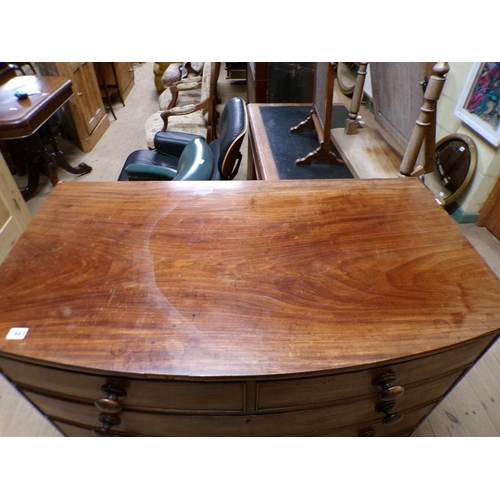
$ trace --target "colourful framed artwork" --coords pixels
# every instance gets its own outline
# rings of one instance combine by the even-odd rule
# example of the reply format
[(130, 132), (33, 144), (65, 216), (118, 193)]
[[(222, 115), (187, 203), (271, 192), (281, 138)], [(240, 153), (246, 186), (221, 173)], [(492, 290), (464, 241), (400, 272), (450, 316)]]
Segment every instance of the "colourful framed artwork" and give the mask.
[(455, 110), (455, 115), (487, 141), (494, 146), (498, 147), (500, 143), (500, 62), (482, 62), (480, 63), (473, 63)]

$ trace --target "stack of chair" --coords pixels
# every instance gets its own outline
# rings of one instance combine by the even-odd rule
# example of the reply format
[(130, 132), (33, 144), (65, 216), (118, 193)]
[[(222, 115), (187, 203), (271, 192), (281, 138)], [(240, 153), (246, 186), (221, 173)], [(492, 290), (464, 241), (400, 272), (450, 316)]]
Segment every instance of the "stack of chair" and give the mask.
[(216, 92), (221, 63), (204, 62), (201, 79), (193, 78), (181, 79), (166, 88), (159, 97), (159, 111), (148, 118), (145, 125), (147, 145), (149, 149), (154, 149), (154, 138), (156, 133), (160, 131), (174, 131), (199, 135), (205, 138), (207, 142), (211, 142), (216, 136), (217, 115), (216, 111), (217, 97)]

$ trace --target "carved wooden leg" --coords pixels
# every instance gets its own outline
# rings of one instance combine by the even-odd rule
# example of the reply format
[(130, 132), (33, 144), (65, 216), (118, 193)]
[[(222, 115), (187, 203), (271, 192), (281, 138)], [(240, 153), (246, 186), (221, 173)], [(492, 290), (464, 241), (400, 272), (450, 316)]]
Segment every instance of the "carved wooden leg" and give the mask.
[(93, 168), (83, 162), (82, 162), (76, 167), (71, 166), (66, 159), (64, 153), (60, 150), (58, 145), (57, 140), (51, 128), (47, 126), (46, 131), (53, 150), (53, 152), (49, 155), (51, 163), (54, 168), (59, 167), (73, 174), (78, 175), (83, 175), (91, 172)]
[[(424, 173), (425, 167), (415, 170), (415, 166), (418, 156), (427, 134), (434, 134), (433, 123), (435, 114), (436, 104), (439, 98), (445, 82), (445, 76), (449, 70), (449, 63), (437, 63), (433, 69), (433, 73), (430, 78), (424, 94), (424, 101), (414, 127), (404, 156), (399, 171), (400, 176), (407, 176), (420, 175)], [(432, 141), (433, 145), (435, 141), (435, 136)]]
[(290, 132), (293, 133), (301, 132), (304, 130), (308, 130), (313, 129), (315, 128), (314, 121), (312, 116), (313, 112), (311, 111), (310, 115), (304, 120), (295, 126), (290, 128)]
[(44, 163), (43, 158), (43, 154), (41, 153), (38, 141), (33, 136), (21, 140), (20, 144), (22, 149), (24, 164), (24, 171), (27, 176), (27, 183), (25, 187), (20, 190), (23, 197), (26, 201), (32, 198), (35, 194), (38, 188), (39, 184), (40, 171)]
[(364, 62), (360, 62), (355, 85), (354, 93), (352, 97), (350, 110), (348, 118), (346, 119), (345, 132), (348, 135), (355, 135), (359, 126), (359, 119), (358, 115), (363, 95), (363, 91), (367, 70), (368, 63)]
[(312, 152), (308, 154), (303, 158), (295, 160), (296, 165), (305, 165), (309, 164), (313, 162), (320, 163), (326, 163), (336, 165), (344, 165), (344, 162), (337, 157), (335, 153), (324, 147), (323, 142), (317, 149)]

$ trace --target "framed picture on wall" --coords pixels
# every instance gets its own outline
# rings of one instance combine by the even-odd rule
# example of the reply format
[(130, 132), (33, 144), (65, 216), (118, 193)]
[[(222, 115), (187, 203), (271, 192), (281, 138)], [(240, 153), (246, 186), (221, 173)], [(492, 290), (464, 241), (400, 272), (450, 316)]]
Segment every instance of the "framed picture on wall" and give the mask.
[(487, 141), (494, 146), (498, 147), (500, 143), (500, 62), (482, 62), (480, 63), (473, 63), (455, 110), (455, 115)]

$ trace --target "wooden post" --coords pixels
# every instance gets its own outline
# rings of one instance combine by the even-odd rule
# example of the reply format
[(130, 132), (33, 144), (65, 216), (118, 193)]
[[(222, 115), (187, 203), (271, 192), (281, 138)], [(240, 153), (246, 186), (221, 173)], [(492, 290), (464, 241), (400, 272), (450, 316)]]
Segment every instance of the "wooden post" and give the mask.
[[(421, 148), (425, 139), (428, 150), (430, 143), (434, 148), (435, 138), (435, 128), (433, 125), (435, 118), (436, 103), (438, 100), (445, 82), (445, 75), (450, 71), (449, 63), (442, 62), (435, 65), (424, 95), (424, 102), (422, 106), (414, 128), (411, 135), (408, 145), (399, 170), (399, 174), (404, 177), (409, 176), (419, 175), (426, 171), (426, 165), (415, 170), (415, 164)], [(431, 154), (427, 151), (426, 156)]]
[(363, 95), (363, 91), (367, 70), (368, 63), (364, 62), (360, 62), (359, 64), (354, 91), (351, 102), (350, 112), (345, 124), (345, 133), (348, 135), (355, 135), (359, 126), (358, 117), (360, 107)]

